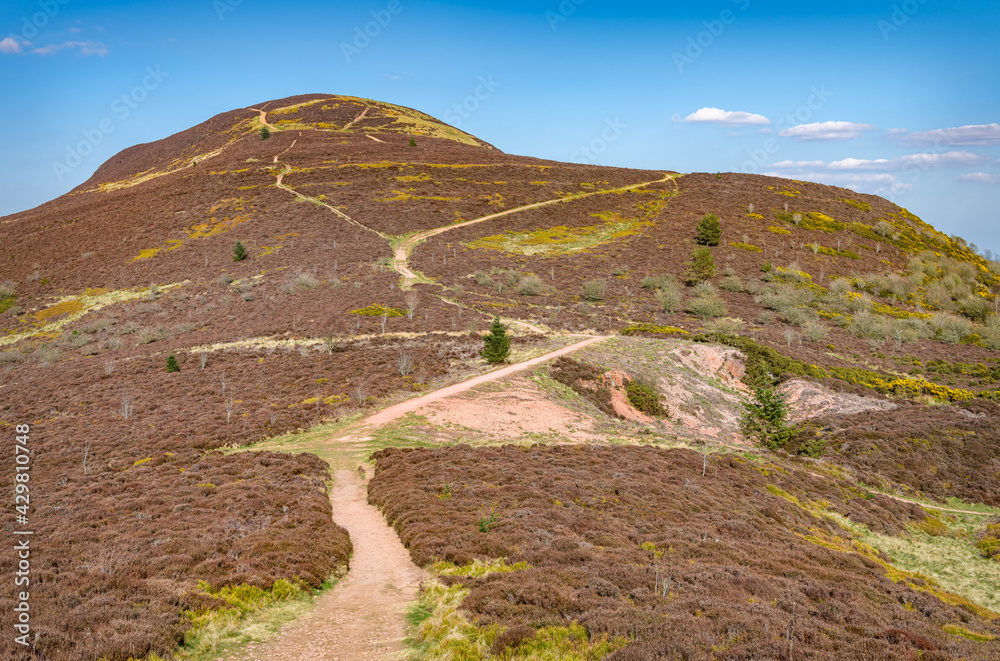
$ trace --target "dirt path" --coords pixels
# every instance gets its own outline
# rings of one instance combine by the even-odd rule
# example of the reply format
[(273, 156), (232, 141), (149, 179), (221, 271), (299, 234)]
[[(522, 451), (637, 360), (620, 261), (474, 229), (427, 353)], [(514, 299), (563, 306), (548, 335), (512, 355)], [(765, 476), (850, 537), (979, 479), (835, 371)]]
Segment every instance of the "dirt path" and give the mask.
[(533, 359), (493, 371), (454, 385), (446, 387), (423, 396), (408, 400), (387, 408), (361, 421), (358, 425), (365, 426), (374, 426), (381, 425), (401, 417), (407, 413), (415, 411), (425, 405), (472, 389), (485, 383), (495, 381), (550, 360), (576, 351), (597, 342), (608, 338), (604, 336), (594, 336)]
[(279, 131), (280, 129), (268, 123), (266, 117), (266, 110), (262, 109), (252, 108), (248, 109), (256, 111), (260, 113), (259, 119), (262, 124), (268, 128), (273, 131)]
[(673, 180), (680, 175), (670, 174), (658, 180), (640, 183), (624, 187), (579, 194), (530, 204), (462, 222), (418, 232), (405, 238), (395, 249), (393, 267), (402, 277), (400, 290), (408, 290), (414, 284), (427, 279), (408, 268), (408, 260), (416, 246), (427, 239), (451, 230), (538, 208), (582, 199), (590, 196), (630, 190), (641, 187)]
[(366, 107), (358, 116), (353, 119), (341, 129), (341, 132), (346, 132), (352, 126), (359, 121), (361, 121), (367, 114), (370, 109), (369, 107)]
[(426, 572), (413, 564), (407, 551), (378, 509), (368, 503), (365, 485), (355, 471), (345, 469), (335, 472), (335, 484), (331, 497), (335, 522), (348, 530), (354, 549), (347, 576), (317, 601), (313, 610), (299, 620), (284, 628), (277, 638), (250, 648), (239, 658), (248, 661), (302, 661), (316, 659), (342, 660), (399, 658), (406, 633), (402, 611), (415, 600), (420, 582), (428, 578)]

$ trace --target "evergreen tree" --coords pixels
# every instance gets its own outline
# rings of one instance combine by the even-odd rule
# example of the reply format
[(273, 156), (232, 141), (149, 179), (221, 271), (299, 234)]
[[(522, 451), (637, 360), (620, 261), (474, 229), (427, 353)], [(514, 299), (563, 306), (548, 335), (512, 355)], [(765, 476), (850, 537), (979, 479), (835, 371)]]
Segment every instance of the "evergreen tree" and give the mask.
[(771, 387), (763, 386), (756, 389), (753, 400), (743, 403), (743, 412), (740, 422), (740, 430), (745, 439), (773, 450), (784, 446), (788, 442), (794, 430), (784, 424), (787, 418), (788, 408), (783, 394)]
[(238, 241), (235, 245), (234, 250), (234, 261), (238, 262), (242, 261), (248, 257), (248, 253), (245, 247), (242, 243)]
[(166, 363), (166, 370), (168, 373), (175, 372), (179, 372), (180, 368), (177, 360), (175, 356), (172, 354), (167, 357)]
[(719, 245), (721, 234), (720, 220), (715, 214), (706, 214), (698, 224), (696, 230), (696, 243), (707, 246), (715, 246)]
[(269, 128), (266, 126), (262, 126), (259, 132), (262, 140), (265, 140), (269, 138), (271, 134)]
[(716, 275), (717, 271), (710, 249), (706, 247), (698, 247), (693, 250), (691, 254), (690, 261), (685, 263), (686, 268), (685, 279), (686, 284), (691, 285), (710, 279)]
[(480, 354), (492, 365), (506, 362), (509, 358), (510, 354), (511, 337), (507, 333), (506, 327), (501, 324), (498, 317), (494, 317), (489, 334), (484, 337), (484, 347)]
[(416, 144), (415, 138), (411, 137), (410, 136), (409, 142), (409, 146), (413, 147), (417, 145)]

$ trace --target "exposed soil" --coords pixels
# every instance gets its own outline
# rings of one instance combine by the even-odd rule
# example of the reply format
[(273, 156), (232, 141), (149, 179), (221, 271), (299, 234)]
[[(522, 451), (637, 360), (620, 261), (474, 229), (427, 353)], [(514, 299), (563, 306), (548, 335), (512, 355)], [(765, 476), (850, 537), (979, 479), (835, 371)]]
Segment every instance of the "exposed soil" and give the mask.
[(405, 635), (405, 623), (401, 615), (404, 608), (415, 599), (419, 583), (427, 577), (426, 573), (414, 565), (408, 553), (375, 506), (368, 504), (365, 486), (355, 471), (339, 470), (334, 475), (335, 484), (330, 494), (336, 522), (347, 530), (354, 545), (348, 575), (315, 603), (313, 610), (299, 620), (283, 628), (280, 634), (266, 644), (249, 647), (237, 657), (249, 661), (304, 661), (310, 659), (350, 660), (398, 658)]

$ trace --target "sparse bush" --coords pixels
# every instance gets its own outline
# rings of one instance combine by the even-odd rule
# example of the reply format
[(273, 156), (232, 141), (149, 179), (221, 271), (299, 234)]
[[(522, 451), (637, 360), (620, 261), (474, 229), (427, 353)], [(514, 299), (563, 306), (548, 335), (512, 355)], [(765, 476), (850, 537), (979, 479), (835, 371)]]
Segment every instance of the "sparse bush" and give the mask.
[(685, 276), (685, 280), (688, 285), (693, 285), (704, 280), (710, 279), (716, 275), (717, 271), (710, 249), (706, 247), (698, 247), (693, 250), (690, 257), (690, 261), (685, 263), (686, 269)]
[(245, 302), (250, 302), (256, 299), (256, 295), (253, 292), (247, 291), (241, 294), (241, 299)]
[(721, 335), (737, 335), (742, 330), (744, 323), (740, 318), (722, 317), (721, 318), (713, 319), (706, 324), (706, 330), (712, 333), (717, 333)]
[(248, 253), (246, 248), (242, 242), (237, 241), (233, 249), (234, 259), (235, 262), (239, 262), (244, 260), (248, 257)]
[(59, 348), (53, 345), (46, 345), (36, 351), (36, 354), (43, 365), (51, 365), (59, 361), (62, 357), (63, 353)]
[(510, 356), (511, 337), (508, 335), (506, 327), (502, 325), (498, 317), (495, 316), (489, 332), (484, 338), (484, 347), (480, 354), (492, 365), (506, 362)]
[(872, 231), (876, 234), (882, 237), (889, 237), (893, 235), (894, 231), (893, 226), (884, 220), (880, 220), (872, 227)]
[(296, 275), (295, 282), (298, 287), (311, 290), (320, 287), (320, 282), (314, 274), (309, 272), (304, 271)]
[(603, 300), (606, 289), (606, 281), (598, 279), (585, 282), (583, 286), (583, 299), (590, 302), (595, 302)]
[(517, 285), (517, 290), (519, 294), (527, 296), (536, 296), (540, 295), (544, 292), (545, 288), (544, 282), (539, 277), (531, 275), (523, 278)]
[(742, 280), (737, 276), (733, 275), (723, 279), (720, 284), (720, 288), (726, 291), (736, 293), (744, 292), (744, 286)]
[(856, 314), (847, 330), (852, 334), (862, 339), (885, 340), (889, 335), (890, 325), (890, 321), (883, 317), (867, 312), (861, 312)]
[(976, 322), (985, 323), (990, 313), (990, 304), (982, 296), (971, 294), (963, 298), (959, 303), (959, 308), (962, 315), (971, 320)]
[(669, 283), (677, 283), (676, 279), (673, 275), (665, 274), (666, 275), (648, 276), (644, 277), (641, 283), (641, 287), (648, 289), (658, 289), (663, 287)]
[(717, 288), (710, 282), (704, 281), (697, 283), (694, 287), (694, 294), (697, 296), (702, 296), (717, 294)]
[(665, 312), (672, 313), (679, 309), (682, 305), (683, 299), (679, 284), (675, 282), (668, 284), (654, 292), (654, 296), (661, 305)]
[(823, 324), (816, 321), (806, 323), (803, 327), (803, 332), (809, 341), (814, 342), (821, 342), (826, 338), (828, 331), (827, 327)]
[(962, 338), (971, 333), (972, 329), (972, 324), (966, 319), (947, 313), (937, 313), (930, 321), (930, 326), (933, 330), (936, 338), (949, 344), (957, 344)]
[(218, 282), (220, 285), (227, 286), (234, 281), (234, 277), (229, 274), (225, 273), (219, 276)]
[(477, 271), (473, 276), (474, 281), (480, 286), (491, 287), (493, 286), (493, 280), (487, 272), (483, 271)]
[(688, 311), (704, 319), (715, 317), (721, 317), (726, 315), (728, 311), (726, 304), (717, 294), (713, 293), (695, 297), (689, 300), (687, 307)]
[(715, 246), (719, 245), (721, 234), (720, 220), (715, 214), (706, 214), (699, 222), (696, 228), (696, 244), (707, 246)]
[(819, 316), (815, 310), (807, 307), (793, 307), (783, 309), (781, 313), (786, 322), (792, 325), (801, 327), (817, 321)]
[(165, 328), (161, 326), (156, 327), (145, 327), (139, 330), (137, 336), (137, 341), (141, 344), (149, 344), (163, 339), (167, 337), (167, 332)]

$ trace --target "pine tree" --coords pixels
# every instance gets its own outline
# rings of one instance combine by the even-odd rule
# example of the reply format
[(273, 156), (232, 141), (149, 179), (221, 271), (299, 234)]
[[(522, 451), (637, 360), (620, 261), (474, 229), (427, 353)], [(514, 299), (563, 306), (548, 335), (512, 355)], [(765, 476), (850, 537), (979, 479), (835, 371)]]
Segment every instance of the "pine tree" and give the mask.
[(687, 269), (685, 273), (685, 280), (686, 284), (691, 285), (710, 279), (716, 275), (717, 271), (710, 249), (706, 247), (700, 247), (694, 249), (691, 254), (690, 261), (685, 263)]
[(175, 356), (172, 354), (167, 357), (166, 363), (166, 370), (168, 373), (175, 372), (179, 372), (180, 368), (177, 360)]
[(409, 146), (413, 147), (417, 145), (416, 144), (415, 138), (411, 137), (410, 136), (409, 145)]
[(494, 317), (489, 334), (484, 337), (484, 347), (481, 354), (491, 365), (505, 362), (509, 359), (510, 353), (511, 338), (507, 333), (506, 327), (501, 324), (498, 317)]
[(719, 218), (713, 214), (706, 214), (698, 224), (696, 230), (696, 243), (707, 246), (715, 246), (719, 245), (721, 234), (721, 228)]
[(269, 128), (266, 126), (262, 126), (259, 132), (262, 140), (265, 140), (269, 138), (271, 134)]
[(242, 261), (248, 257), (248, 253), (245, 247), (242, 243), (238, 241), (235, 245), (234, 250), (234, 261), (238, 262)]
[(756, 389), (753, 401), (743, 402), (743, 412), (740, 422), (740, 431), (746, 439), (760, 445), (765, 446), (773, 450), (784, 446), (790, 438), (793, 432), (792, 428), (785, 425), (788, 410), (784, 395), (780, 392), (770, 387), (764, 386)]

